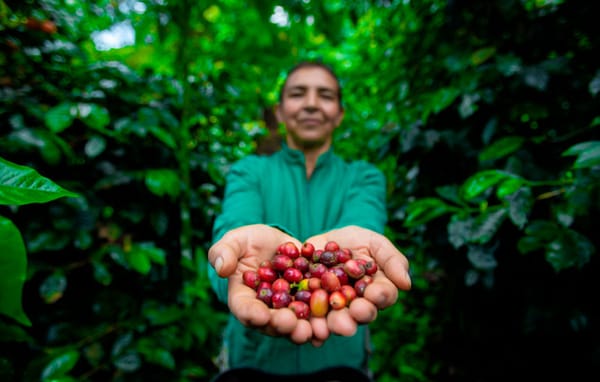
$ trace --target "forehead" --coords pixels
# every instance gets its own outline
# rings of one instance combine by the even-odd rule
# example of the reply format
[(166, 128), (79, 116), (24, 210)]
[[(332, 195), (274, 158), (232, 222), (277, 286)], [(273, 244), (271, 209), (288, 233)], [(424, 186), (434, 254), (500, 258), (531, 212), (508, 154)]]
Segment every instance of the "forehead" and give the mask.
[(298, 69), (289, 76), (286, 82), (286, 88), (303, 87), (325, 88), (337, 91), (338, 89), (338, 83), (335, 77), (330, 74), (327, 70), (319, 67), (306, 67)]

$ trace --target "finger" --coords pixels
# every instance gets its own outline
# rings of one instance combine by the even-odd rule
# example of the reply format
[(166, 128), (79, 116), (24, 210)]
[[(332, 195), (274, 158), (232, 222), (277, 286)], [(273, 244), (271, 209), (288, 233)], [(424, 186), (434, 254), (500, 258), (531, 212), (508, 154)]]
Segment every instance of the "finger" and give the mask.
[(291, 309), (284, 308), (282, 309), (275, 309), (271, 310), (271, 319), (269, 325), (275, 328), (279, 335), (288, 335), (297, 327), (298, 320), (295, 314)]
[(244, 237), (232, 231), (224, 236), (209, 249), (208, 256), (209, 261), (220, 277), (227, 277), (232, 274), (236, 270), (238, 259), (243, 256), (243, 251), (242, 249), (244, 244), (239, 241)]
[(322, 317), (310, 317), (310, 322), (312, 329), (313, 335), (313, 339), (320, 341), (325, 341), (329, 337), (330, 333), (327, 322), (326, 318)]
[(230, 288), (229, 297), (229, 306), (232, 314), (243, 324), (247, 326), (260, 327), (267, 325), (271, 318), (271, 314), (269, 308), (261, 301), (256, 298), (255, 294), (251, 289), (245, 286), (242, 286), (250, 291), (250, 293), (241, 292), (237, 293), (232, 293)]
[(411, 287), (411, 280), (408, 272), (409, 268), (408, 259), (385, 237), (381, 235), (373, 233), (370, 237), (369, 244), (369, 250), (372, 256), (375, 260), (378, 266), (395, 285), (398, 288), (404, 290), (409, 290)]
[(311, 325), (308, 320), (303, 319), (299, 319), (296, 326), (290, 335), (290, 339), (297, 344), (303, 344), (309, 342), (312, 338), (312, 329)]
[(377, 308), (375, 305), (365, 298), (355, 298), (351, 303), (349, 307), (349, 313), (352, 318), (359, 324), (366, 324), (371, 322), (375, 320), (377, 316)]
[(317, 348), (322, 346), (324, 343), (324, 341), (322, 340), (314, 339), (314, 337), (311, 341), (311, 343), (313, 346)]
[(367, 286), (364, 292), (364, 297), (375, 305), (379, 309), (383, 309), (394, 304), (397, 300), (398, 296), (398, 287), (379, 271), (375, 275), (371, 284)]
[(330, 311), (327, 316), (327, 321), (330, 332), (340, 335), (345, 336), (350, 336), (355, 334), (357, 329), (357, 324), (355, 320), (350, 316), (349, 310), (344, 308), (345, 309), (334, 310)]

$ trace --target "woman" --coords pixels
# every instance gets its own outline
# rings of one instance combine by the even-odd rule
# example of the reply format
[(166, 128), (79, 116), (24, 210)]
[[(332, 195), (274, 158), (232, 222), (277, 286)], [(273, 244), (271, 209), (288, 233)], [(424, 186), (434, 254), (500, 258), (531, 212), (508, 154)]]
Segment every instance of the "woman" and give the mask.
[[(375, 166), (363, 161), (347, 162), (333, 153), (333, 133), (345, 117), (339, 81), (331, 69), (320, 62), (302, 62), (290, 70), (281, 90), (279, 104), (275, 106), (275, 114), (286, 130), (285, 142), (280, 150), (268, 156), (251, 155), (235, 163), (228, 174), (221, 214), (216, 218), (213, 230), (214, 243), (209, 252), (211, 282), (219, 299), (227, 304), (232, 313), (224, 335), (224, 370), (234, 370), (223, 375), (231, 375), (237, 370), (255, 370), (275, 376), (280, 380), (285, 376), (321, 376), (323, 380), (332, 368), (362, 375), (367, 375), (370, 347), (367, 324), (376, 318), (377, 311), (395, 303), (399, 289), (410, 290), (407, 258), (382, 234), (387, 220), (384, 176)], [(356, 257), (374, 259), (379, 268), (372, 284), (367, 287), (363, 298), (357, 298), (347, 308), (332, 311), (325, 317), (298, 319), (290, 309), (269, 309), (242, 280), (242, 273), (249, 269), (257, 269), (261, 261), (271, 258), (280, 244), (290, 241), (299, 247), (306, 241), (321, 249), (329, 241), (335, 241), (342, 247), (350, 248)]]

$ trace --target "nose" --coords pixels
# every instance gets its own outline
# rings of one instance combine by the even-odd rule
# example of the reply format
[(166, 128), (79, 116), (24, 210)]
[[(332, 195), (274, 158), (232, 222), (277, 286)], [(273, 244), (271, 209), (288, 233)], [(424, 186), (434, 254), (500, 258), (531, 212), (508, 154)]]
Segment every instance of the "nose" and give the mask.
[(311, 91), (307, 91), (305, 96), (304, 103), (304, 108), (309, 109), (313, 110), (318, 108), (319, 100), (319, 99), (318, 95), (316, 91), (310, 90)]

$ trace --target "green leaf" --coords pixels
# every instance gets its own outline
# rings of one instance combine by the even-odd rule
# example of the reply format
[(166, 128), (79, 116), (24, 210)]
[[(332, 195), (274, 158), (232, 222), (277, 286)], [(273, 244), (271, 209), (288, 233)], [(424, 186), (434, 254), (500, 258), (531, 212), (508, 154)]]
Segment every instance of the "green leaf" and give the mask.
[(519, 177), (515, 176), (516, 177), (509, 178), (501, 182), (497, 187), (496, 194), (499, 199), (504, 199), (519, 190), (526, 182), (525, 180)]
[(43, 280), (42, 284), (40, 285), (39, 290), (40, 295), (47, 304), (51, 304), (57, 301), (62, 298), (67, 287), (67, 279), (65, 275), (62, 271), (55, 271)]
[(551, 240), (557, 236), (559, 232), (559, 226), (554, 221), (544, 220), (534, 220), (527, 226), (525, 230), (525, 234), (539, 238), (539, 240), (546, 242)]
[(562, 156), (577, 156), (584, 152), (594, 148), (600, 146), (600, 141), (588, 141), (584, 142), (581, 142), (570, 147), (562, 153)]
[(462, 93), (459, 89), (455, 88), (441, 88), (435, 93), (430, 98), (429, 105), (435, 114), (443, 110), (454, 102), (458, 96)]
[(162, 265), (166, 265), (166, 253), (162, 248), (156, 247), (154, 243), (150, 242), (146, 242), (142, 243), (134, 243), (131, 248), (138, 251), (142, 251), (152, 262)]
[(148, 274), (151, 268), (151, 262), (146, 251), (138, 246), (132, 246), (130, 250), (125, 252), (125, 261), (135, 270), (140, 273), (145, 275)]
[(476, 217), (471, 228), (472, 229), (467, 240), (472, 243), (483, 244), (488, 243), (496, 233), (506, 217), (507, 213), (506, 209), (500, 209), (495, 211), (488, 210), (480, 215)]
[(545, 247), (545, 242), (541, 241), (539, 237), (526, 235), (520, 238), (517, 244), (517, 248), (520, 253), (525, 254), (541, 249)]
[(467, 241), (468, 233), (470, 229), (472, 223), (472, 219), (468, 216), (465, 218), (457, 214), (452, 216), (451, 221), (447, 224), (448, 239), (452, 246), (457, 249), (463, 246)]
[(467, 244), (484, 244), (489, 242), (493, 237), (505, 219), (507, 214), (505, 209), (499, 209), (494, 211), (488, 210), (481, 214), (474, 217), (468, 216), (453, 215), (451, 220), (447, 227), (448, 235), (448, 239), (455, 249)]
[(515, 176), (504, 171), (492, 169), (494, 170), (486, 170), (478, 172), (467, 179), (461, 187), (460, 193), (464, 199), (468, 201), (473, 199), (492, 187), (496, 186), (499, 182)]
[(142, 363), (139, 353), (135, 352), (127, 352), (120, 355), (114, 359), (113, 363), (115, 366), (117, 368), (124, 372), (135, 372), (141, 367)]
[(112, 275), (109, 270), (108, 267), (99, 261), (92, 261), (94, 279), (101, 284), (106, 286), (111, 284), (112, 280)]
[(176, 149), (176, 144), (174, 139), (170, 131), (159, 126), (151, 125), (148, 128), (149, 132), (163, 143), (170, 149)]
[(479, 161), (482, 162), (486, 161), (490, 161), (502, 158), (516, 151), (522, 146), (524, 142), (524, 138), (517, 136), (506, 136), (494, 142), (484, 149), (479, 155)]
[(43, 381), (44, 382), (76, 382), (79, 380), (75, 378), (67, 375), (67, 376), (54, 377)]
[(84, 151), (87, 156), (91, 158), (97, 157), (99, 155), (105, 150), (106, 146), (106, 140), (103, 136), (94, 135), (85, 143)]
[(574, 164), (573, 168), (585, 168), (594, 167), (600, 165), (600, 145), (584, 152), (579, 155)]
[(593, 243), (585, 236), (571, 229), (563, 229), (560, 235), (550, 242), (546, 248), (546, 259), (553, 267), (557, 272), (568, 268), (575, 267), (580, 268), (589, 262), (592, 255), (595, 251)]
[(78, 351), (73, 349), (71, 349), (64, 352), (53, 357), (46, 365), (41, 373), (41, 377), (42, 381), (48, 381), (63, 376), (73, 369), (73, 368), (79, 359), (80, 355)]
[(409, 204), (407, 208), (407, 217), (404, 223), (404, 227), (414, 227), (425, 223), (442, 215), (456, 210), (456, 208), (450, 206), (438, 198), (429, 197), (427, 198), (418, 199)]
[(72, 124), (76, 116), (76, 114), (73, 109), (73, 104), (69, 102), (63, 102), (58, 105), (50, 109), (44, 116), (44, 121), (46, 125), (52, 132), (56, 133), (60, 133)]
[(11, 205), (21, 205), (33, 203), (44, 203), (62, 197), (78, 197), (78, 195), (61, 187), (49, 179), (40, 175), (38, 172), (31, 168), (19, 165), (0, 158), (0, 204)]
[(172, 197), (176, 197), (180, 192), (180, 177), (176, 171), (169, 169), (151, 169), (146, 171), (145, 176), (145, 183), (149, 190), (155, 195), (162, 196), (166, 194)]
[(496, 53), (496, 48), (494, 47), (486, 47), (488, 48), (483, 48), (476, 51), (471, 55), (471, 63), (476, 66), (478, 66), (485, 62)]
[(490, 247), (478, 245), (469, 245), (468, 248), (467, 257), (473, 266), (477, 269), (486, 271), (495, 269), (497, 267), (498, 263), (494, 255), (495, 247)]
[(0, 258), (0, 313), (12, 318), (23, 325), (31, 326), (31, 322), (23, 310), (22, 303), (22, 292), (24, 283), (26, 279), (27, 261), (26, 249), (21, 234), (16, 226), (7, 218), (0, 216)]
[(110, 116), (109, 111), (105, 108), (99, 105), (95, 104), (84, 103), (80, 103), (77, 107), (78, 113), (79, 118), (88, 126), (97, 130), (104, 131), (104, 129), (110, 122)]
[(523, 228), (528, 220), (528, 215), (532, 208), (534, 204), (534, 199), (530, 188), (522, 188), (517, 192), (513, 193), (506, 197), (506, 200), (509, 204), (508, 209), (508, 213), (509, 217), (514, 224), (519, 228)]
[(446, 185), (442, 186), (436, 188), (435, 191), (437, 195), (446, 200), (454, 203), (460, 205), (465, 203), (460, 199), (459, 188), (457, 185)]
[(148, 339), (143, 339), (138, 341), (137, 348), (141, 355), (142, 354), (147, 361), (154, 364), (159, 365), (168, 369), (173, 370), (176, 365), (175, 359), (171, 353), (166, 349), (162, 347), (158, 344)]
[(62, 156), (60, 146), (55, 142), (58, 140), (57, 135), (46, 129), (36, 129), (30, 128), (15, 131), (8, 136), (11, 145), (17, 149), (21, 148), (28, 149), (28, 146), (35, 147), (46, 162), (52, 165), (58, 164)]
[(166, 306), (155, 302), (150, 302), (152, 303), (145, 304), (143, 308), (143, 314), (146, 319), (153, 325), (157, 325), (158, 326), (170, 324), (178, 321), (182, 318), (183, 314), (183, 310), (175, 305)]
[(572, 146), (566, 150), (561, 154), (564, 156), (577, 156), (577, 157), (574, 163), (573, 168), (585, 168), (592, 167), (600, 165), (600, 141), (587, 141)]

